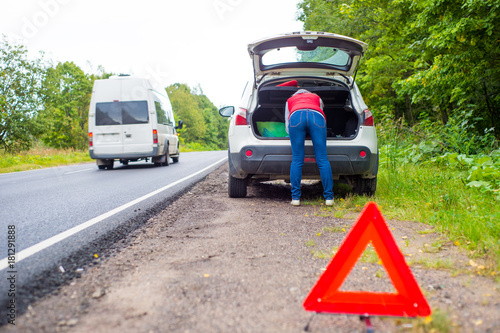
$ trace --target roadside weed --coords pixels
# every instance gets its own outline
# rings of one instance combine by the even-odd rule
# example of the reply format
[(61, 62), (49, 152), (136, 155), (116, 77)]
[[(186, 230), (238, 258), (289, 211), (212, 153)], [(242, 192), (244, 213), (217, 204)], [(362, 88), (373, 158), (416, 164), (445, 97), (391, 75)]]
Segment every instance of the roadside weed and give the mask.
[(345, 233), (346, 231), (350, 227), (344, 226), (335, 226), (333, 227), (323, 227), (323, 231), (325, 232), (338, 233)]
[(88, 151), (80, 151), (72, 149), (60, 149), (48, 148), (38, 145), (37, 145), (28, 151), (17, 154), (11, 154), (0, 151), (0, 173), (5, 173), (22, 171), (38, 169), (46, 167), (52, 167), (62, 165), (67, 165), (77, 163), (89, 162), (93, 161), (90, 157)]
[(437, 259), (421, 258), (421, 259), (414, 261), (416, 260), (411, 260), (407, 263), (410, 265), (419, 265), (429, 269), (439, 269), (454, 270), (455, 268), (455, 264), (449, 259)]
[(315, 245), (315, 244), (314, 240), (309, 240), (305, 242), (305, 246), (310, 247), (314, 247)]

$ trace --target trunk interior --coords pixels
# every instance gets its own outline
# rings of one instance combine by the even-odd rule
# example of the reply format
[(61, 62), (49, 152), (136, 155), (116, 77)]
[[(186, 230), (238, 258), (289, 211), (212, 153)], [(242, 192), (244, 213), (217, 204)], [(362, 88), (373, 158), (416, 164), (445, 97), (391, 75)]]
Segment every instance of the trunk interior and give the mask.
[(258, 108), (252, 113), (252, 124), (256, 135), (267, 138), (282, 138), (287, 136), (285, 129), (285, 105), (288, 98), (300, 88), (306, 89), (319, 95), (324, 104), (324, 111), (327, 122), (327, 135), (328, 139), (352, 139), (357, 135), (359, 120), (357, 112), (345, 105), (350, 105), (350, 93), (348, 88), (343, 86), (326, 83), (329, 85), (319, 85), (312, 82), (309, 84), (303, 82), (299, 88), (293, 87), (269, 85), (261, 88), (258, 93)]

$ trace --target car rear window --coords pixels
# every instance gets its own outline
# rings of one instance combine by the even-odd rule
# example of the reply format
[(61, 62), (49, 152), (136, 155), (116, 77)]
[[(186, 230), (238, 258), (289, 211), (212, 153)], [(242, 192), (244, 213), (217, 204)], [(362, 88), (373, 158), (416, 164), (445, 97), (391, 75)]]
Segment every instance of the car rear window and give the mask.
[(262, 64), (267, 66), (272, 65), (291, 63), (319, 63), (337, 66), (345, 66), (349, 64), (350, 58), (349, 54), (347, 52), (337, 49), (329, 47), (323, 47), (319, 46), (312, 50), (300, 50), (295, 47), (283, 47), (269, 50), (262, 57)]
[(110, 102), (96, 103), (96, 125), (99, 126), (119, 125), (132, 124), (143, 124), (149, 122), (149, 116), (148, 112), (147, 101), (128, 101), (124, 102)]

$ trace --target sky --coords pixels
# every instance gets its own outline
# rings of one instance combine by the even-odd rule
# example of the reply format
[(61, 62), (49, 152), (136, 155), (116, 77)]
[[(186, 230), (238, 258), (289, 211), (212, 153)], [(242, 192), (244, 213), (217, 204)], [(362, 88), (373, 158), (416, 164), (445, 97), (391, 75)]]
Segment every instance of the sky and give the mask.
[(148, 78), (164, 87), (174, 83), (184, 83), (192, 87), (200, 86), (204, 94), (218, 107), (226, 105), (237, 105), (246, 82), (251, 78), (253, 73), (251, 61), (247, 51), (247, 45), (255, 40), (283, 33), (302, 30), (302, 23), (297, 21), (297, 4), (301, 0), (132, 0), (26, 0), (20, 1), (0, 0), (0, 34), (7, 35), (9, 39), (21, 41), (31, 53), (42, 51), (56, 64), (60, 61), (71, 61), (88, 73), (98, 73), (98, 67), (103, 66), (106, 72), (125, 73)]

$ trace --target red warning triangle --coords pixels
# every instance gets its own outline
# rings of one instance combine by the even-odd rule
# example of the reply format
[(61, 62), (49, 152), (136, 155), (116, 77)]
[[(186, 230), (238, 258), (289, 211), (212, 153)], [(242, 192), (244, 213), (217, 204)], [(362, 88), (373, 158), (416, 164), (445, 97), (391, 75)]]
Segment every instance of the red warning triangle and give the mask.
[[(403, 256), (378, 207), (375, 202), (369, 202), (364, 208), (359, 217), (344, 240), (336, 254), (310, 292), (303, 304), (305, 310), (310, 311), (349, 314), (392, 316), (406, 316), (411, 317), (431, 315), (431, 310)], [(356, 291), (339, 291), (342, 284), (366, 248), (370, 241), (371, 242), (383, 264), (397, 293), (364, 292)]]

